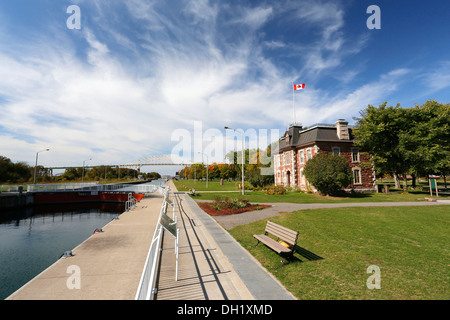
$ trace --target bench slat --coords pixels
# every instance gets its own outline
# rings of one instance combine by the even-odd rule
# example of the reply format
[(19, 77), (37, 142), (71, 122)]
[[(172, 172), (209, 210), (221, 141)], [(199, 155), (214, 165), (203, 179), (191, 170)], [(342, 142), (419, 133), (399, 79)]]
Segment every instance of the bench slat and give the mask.
[(289, 229), (282, 226), (276, 224), (272, 222), (268, 221), (266, 227), (265, 232), (271, 234), (292, 245), (296, 244), (296, 243), (298, 236), (298, 232)]
[(271, 238), (265, 235), (255, 235), (254, 237), (258, 240), (265, 244), (271, 248), (278, 253), (284, 252), (282, 253), (287, 253), (291, 251), (291, 249), (287, 248)]
[(287, 228), (283, 226), (276, 224), (270, 221), (268, 221), (267, 224), (267, 226), (273, 227), (275, 229), (280, 230), (280, 232), (283, 232), (289, 234), (296, 235), (294, 236), (298, 235), (298, 232), (295, 231)]

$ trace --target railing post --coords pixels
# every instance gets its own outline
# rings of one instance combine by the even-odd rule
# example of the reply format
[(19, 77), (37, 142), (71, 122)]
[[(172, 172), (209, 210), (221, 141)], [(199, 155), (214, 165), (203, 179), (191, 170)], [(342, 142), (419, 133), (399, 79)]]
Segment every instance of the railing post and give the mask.
[(178, 272), (179, 256), (179, 228), (177, 228), (176, 246), (176, 268), (175, 281), (178, 281)]

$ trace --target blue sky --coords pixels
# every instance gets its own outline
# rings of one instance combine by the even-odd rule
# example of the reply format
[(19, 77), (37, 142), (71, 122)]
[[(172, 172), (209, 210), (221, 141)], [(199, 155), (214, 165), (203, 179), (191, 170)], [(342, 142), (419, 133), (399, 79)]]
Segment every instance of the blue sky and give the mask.
[[(192, 145), (197, 138), (203, 147), (209, 143), (193, 134), (195, 121), (201, 121), (202, 129), (224, 134), (224, 125), (241, 129), (278, 129), (282, 133), (293, 120), (291, 82), (306, 83), (306, 89), (295, 94), (296, 119), (306, 125), (317, 123), (333, 123), (340, 118), (351, 120), (369, 104), (378, 105), (386, 101), (408, 107), (433, 99), (446, 103), (450, 102), (450, 4), (446, 1), (366, 1), (362, 0), (334, 1), (291, 0), (283, 1), (229, 1), (185, 0), (147, 1), (141, 0), (119, 1), (82, 0), (76, 1), (30, 0), (0, 1), (0, 154), (13, 160), (33, 163), (36, 151), (51, 148), (50, 152), (39, 156), (43, 165), (80, 165), (84, 160), (92, 158), (91, 164), (112, 164), (132, 162), (146, 156), (171, 153), (177, 142), (173, 140), (174, 132), (187, 132)], [(67, 9), (71, 5), (78, 5), (81, 11), (81, 30), (71, 30), (66, 27)], [(370, 16), (365, 10), (374, 3), (381, 9), (381, 29), (369, 30), (365, 23)]]

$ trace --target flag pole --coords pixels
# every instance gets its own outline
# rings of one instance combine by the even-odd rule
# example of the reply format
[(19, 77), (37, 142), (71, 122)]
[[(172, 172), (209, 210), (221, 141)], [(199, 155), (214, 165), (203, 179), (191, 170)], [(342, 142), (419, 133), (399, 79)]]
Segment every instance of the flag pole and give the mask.
[(293, 98), (293, 112), (294, 120), (294, 124), (296, 123), (296, 119), (295, 106), (295, 97), (294, 82), (292, 82), (292, 86)]

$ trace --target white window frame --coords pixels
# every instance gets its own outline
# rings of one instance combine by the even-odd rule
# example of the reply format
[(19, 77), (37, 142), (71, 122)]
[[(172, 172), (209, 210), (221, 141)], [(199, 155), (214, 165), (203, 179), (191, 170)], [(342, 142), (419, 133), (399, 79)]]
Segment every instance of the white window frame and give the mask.
[[(351, 155), (352, 163), (360, 163), (360, 155), (359, 148), (357, 147), (352, 147), (351, 150)], [(357, 160), (355, 161), (353, 156), (354, 156), (355, 152), (356, 154)]]
[(305, 157), (304, 150), (300, 150), (300, 164), (304, 164), (305, 162)]
[[(333, 155), (340, 155), (341, 151), (341, 148), (338, 146), (333, 146), (332, 149), (332, 153)], [(337, 150), (337, 154), (335, 152), (335, 150)]]
[(310, 160), (311, 158), (312, 160), (312, 148), (307, 148), (306, 151), (307, 151), (306, 154), (306, 161)]
[[(355, 167), (353, 168), (352, 169), (352, 173), (353, 185), (362, 185), (362, 172), (360, 167)], [(356, 182), (355, 175), (356, 170), (358, 173), (358, 175), (357, 176), (359, 180), (359, 182)]]
[(285, 158), (285, 165), (290, 165), (291, 163), (291, 156), (290, 152), (287, 152), (284, 154)]
[(306, 185), (306, 179), (304, 175), (304, 170), (302, 167), (300, 170), (300, 185)]

